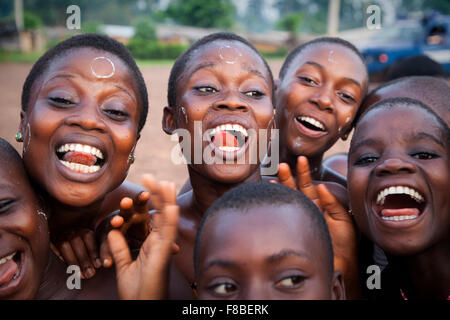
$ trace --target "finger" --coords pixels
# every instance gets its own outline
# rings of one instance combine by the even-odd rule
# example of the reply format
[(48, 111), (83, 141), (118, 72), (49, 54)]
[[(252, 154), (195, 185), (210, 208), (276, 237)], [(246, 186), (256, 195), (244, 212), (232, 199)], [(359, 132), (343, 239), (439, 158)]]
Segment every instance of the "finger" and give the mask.
[(278, 182), (276, 180), (272, 179), (268, 181), (271, 183), (277, 184)]
[(79, 264), (75, 254), (73, 250), (72, 249), (71, 244), (67, 241), (63, 241), (59, 246), (59, 251), (64, 261), (67, 265), (74, 265), (79, 266)]
[(124, 218), (122, 216), (118, 215), (116, 216), (114, 216), (110, 221), (111, 226), (115, 228), (120, 228), (124, 223)]
[(120, 231), (116, 230), (112, 230), (108, 235), (108, 244), (114, 261), (116, 266), (116, 271), (118, 275), (132, 262), (131, 255), (128, 245), (125, 238)]
[(161, 197), (160, 190), (160, 185), (153, 176), (154, 175), (148, 174), (144, 174), (142, 178), (142, 183), (146, 189), (147, 188), (151, 193), (151, 202), (152, 206), (156, 209), (160, 209), (162, 206), (163, 201)]
[(135, 200), (134, 203), (134, 211), (139, 214), (148, 213), (148, 201), (150, 198), (150, 192), (148, 191), (142, 191), (137, 195)]
[(174, 243), (172, 245), (172, 254), (177, 254), (180, 250), (180, 248), (178, 244)]
[(311, 178), (309, 166), (307, 158), (303, 156), (299, 156), (297, 160), (297, 185), (299, 186), (299, 190), (307, 196), (311, 200), (321, 209), (321, 205), (316, 188), (313, 183)]
[(163, 203), (164, 201), (164, 206), (169, 205), (175, 205), (176, 203), (176, 193), (175, 184), (172, 182), (167, 181), (161, 181), (160, 186), (159, 190), (162, 198)]
[(91, 262), (91, 260), (89, 256), (88, 251), (81, 237), (77, 236), (73, 238), (70, 241), (71, 246), (77, 258), (81, 268), (84, 276), (89, 279), (90, 278), (91, 278), (95, 275), (95, 271), (94, 267)]
[(278, 174), (279, 182), (284, 185), (289, 187), (295, 190), (297, 189), (295, 183), (295, 182), (288, 164), (284, 163), (280, 163), (278, 167)]
[(106, 238), (105, 238), (100, 245), (100, 258), (102, 262), (103, 267), (108, 268), (109, 268), (112, 266), (113, 262), (113, 258), (110, 251), (109, 244), (109, 240)]
[(351, 218), (348, 214), (347, 210), (343, 207), (325, 185), (321, 184), (317, 185), (318, 196), (323, 208), (326, 213), (333, 218), (339, 220), (351, 220)]
[(95, 268), (99, 269), (102, 265), (102, 264), (99, 257), (99, 251), (96, 238), (95, 237), (93, 232), (87, 232), (83, 234), (82, 238), (86, 247), (88, 251), (88, 253), (91, 259), (91, 261)]
[(129, 219), (132, 216), (133, 212), (133, 201), (132, 199), (128, 197), (125, 197), (121, 200), (120, 205), (120, 212), (119, 214), (123, 217), (125, 221)]

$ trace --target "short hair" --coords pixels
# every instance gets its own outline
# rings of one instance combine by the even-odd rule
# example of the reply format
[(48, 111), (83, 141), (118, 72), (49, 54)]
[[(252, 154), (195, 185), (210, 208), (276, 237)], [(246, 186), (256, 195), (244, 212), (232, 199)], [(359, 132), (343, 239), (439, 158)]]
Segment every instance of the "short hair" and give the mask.
[(247, 40), (233, 33), (223, 32), (216, 32), (208, 35), (200, 39), (193, 44), (182, 54), (177, 58), (171, 70), (168, 83), (168, 102), (169, 106), (176, 107), (176, 86), (177, 82), (187, 66), (194, 51), (201, 47), (218, 40), (241, 42), (255, 52), (262, 61), (268, 72), (272, 88), (272, 102), (274, 98), (274, 82), (272, 72), (267, 62), (258, 50)]
[(364, 99), (362, 103), (362, 107), (360, 107), (354, 121), (354, 126), (358, 122), (362, 114), (372, 106), (367, 106), (368, 101), (376, 94), (383, 89), (397, 85), (410, 88), (412, 89), (413, 96), (421, 97), (420, 101), (426, 100), (426, 104), (432, 106), (432, 108), (436, 107), (441, 108), (447, 108), (450, 112), (450, 88), (445, 79), (431, 76), (409, 76), (392, 80), (381, 85), (371, 91)]
[(388, 69), (386, 73), (385, 80), (388, 81), (408, 76), (426, 76), (445, 77), (445, 71), (442, 65), (425, 55), (416, 55), (414, 56), (406, 57), (406, 58), (395, 61)]
[(0, 159), (2, 162), (11, 163), (15, 163), (22, 164), (22, 159), (21, 157), (15, 148), (7, 141), (2, 138), (0, 138)]
[(239, 211), (239, 214), (246, 215), (245, 210), (251, 208), (264, 206), (283, 205), (295, 205), (301, 207), (309, 218), (315, 234), (320, 241), (327, 257), (327, 265), (332, 275), (333, 269), (333, 252), (331, 239), (326, 222), (322, 214), (314, 203), (301, 192), (280, 184), (276, 184), (267, 182), (252, 182), (254, 183), (243, 184), (230, 190), (212, 204), (207, 210), (200, 223), (197, 233), (194, 249), (194, 273), (197, 278), (197, 268), (198, 257), (202, 233), (207, 222), (217, 214), (223, 214), (223, 211), (228, 210)]
[(360, 59), (365, 68), (368, 75), (366, 62), (364, 58), (358, 49), (351, 43), (343, 39), (335, 37), (321, 37), (307, 42), (301, 45), (296, 47), (293, 51), (291, 51), (285, 60), (280, 70), (279, 75), (279, 79), (283, 79), (287, 72), (292, 62), (303, 50), (312, 45), (319, 44), (323, 44), (327, 43), (340, 45), (349, 49), (355, 53)]
[[(405, 97), (397, 97), (395, 98), (390, 98), (380, 101), (376, 103), (364, 112), (361, 116), (355, 129), (355, 133), (361, 120), (369, 113), (381, 108), (388, 109), (392, 109), (402, 105), (402, 106), (415, 107), (422, 110), (426, 112), (434, 118), (438, 123), (443, 131), (443, 135), (446, 140), (446, 144), (450, 144), (450, 131), (449, 127), (441, 117), (427, 105), (419, 100)], [(351, 143), (350, 147), (349, 154), (352, 153), (353, 142), (356, 135), (354, 133)]]
[(119, 42), (105, 35), (93, 34), (80, 34), (72, 37), (59, 43), (50, 49), (42, 56), (35, 63), (27, 77), (23, 86), (21, 103), (23, 112), (27, 110), (31, 95), (31, 91), (35, 82), (45, 73), (54, 59), (61, 56), (71, 49), (87, 48), (91, 48), (112, 53), (122, 60), (129, 69), (136, 82), (142, 106), (140, 118), (138, 126), (138, 131), (140, 132), (146, 121), (148, 110), (148, 94), (144, 79), (131, 54), (125, 46)]

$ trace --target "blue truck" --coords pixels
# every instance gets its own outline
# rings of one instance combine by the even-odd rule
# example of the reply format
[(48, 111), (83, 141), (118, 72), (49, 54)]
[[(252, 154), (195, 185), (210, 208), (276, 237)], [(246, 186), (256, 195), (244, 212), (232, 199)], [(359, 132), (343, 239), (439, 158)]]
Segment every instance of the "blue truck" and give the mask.
[(378, 79), (382, 77), (390, 65), (396, 61), (407, 57), (422, 54), (426, 55), (443, 66), (448, 76), (450, 73), (450, 16), (445, 16), (438, 13), (433, 13), (420, 20), (416, 19), (400, 20), (393, 26), (385, 27), (371, 37), (364, 47), (361, 47), (360, 50), (366, 60), (369, 72), (372, 79)]

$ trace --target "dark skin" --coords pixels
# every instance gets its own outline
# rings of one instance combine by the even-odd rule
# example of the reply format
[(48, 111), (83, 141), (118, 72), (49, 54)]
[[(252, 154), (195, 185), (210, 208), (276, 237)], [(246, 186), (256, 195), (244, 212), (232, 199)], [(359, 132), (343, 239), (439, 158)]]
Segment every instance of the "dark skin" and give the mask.
[[(345, 179), (334, 174), (322, 166), (323, 154), (340, 138), (345, 138), (351, 130), (351, 123), (365, 94), (368, 82), (367, 72), (365, 66), (356, 54), (344, 46), (327, 43), (312, 44), (306, 48), (292, 60), (290, 66), (283, 79), (277, 80), (276, 97), (276, 118), (277, 126), (280, 130), (280, 161), (288, 164), (291, 171), (295, 173), (297, 158), (300, 154), (308, 158), (313, 180), (337, 182), (345, 186)], [(309, 129), (304, 123), (296, 120), (300, 117), (310, 117), (321, 123), (323, 127), (322, 131)]]
[[(362, 232), (386, 253), (390, 266), (394, 272), (394, 276), (409, 299), (446, 299), (450, 293), (450, 273), (448, 267), (450, 260), (450, 240), (448, 232), (450, 225), (448, 190), (450, 186), (449, 176), (450, 172), (449, 146), (442, 127), (432, 116), (425, 111), (416, 107), (399, 105), (389, 110), (382, 108), (369, 112), (359, 123), (352, 142), (351, 152), (349, 156), (349, 172), (348, 179), (351, 204), (358, 225)], [(381, 205), (376, 202), (379, 191), (390, 186), (407, 186), (417, 191), (424, 200), (419, 204), (412, 200), (401, 199), (397, 196), (386, 197), (386, 202)], [(387, 221), (381, 216), (394, 212), (398, 213), (402, 209), (415, 213), (415, 218), (401, 221)], [(408, 112), (408, 121), (404, 121), (405, 112)]]
[(327, 253), (321, 241), (314, 234), (310, 219), (302, 210), (306, 210), (296, 205), (286, 204), (277, 206), (251, 207), (244, 213), (226, 210), (217, 214), (208, 221), (204, 227), (199, 248), (198, 265), (198, 287), (199, 299), (288, 300), (292, 299), (301, 300), (333, 300), (346, 299), (342, 278), (339, 272), (332, 272), (327, 262)]
[[(81, 290), (68, 290), (66, 285), (67, 275), (66, 270), (67, 266), (52, 253), (49, 246), (49, 238), (47, 221), (42, 214), (38, 214), (38, 210), (44, 212), (39, 203), (22, 166), (14, 161), (3, 161), (0, 177), (0, 231), (2, 242), (1, 248), (9, 251), (4, 255), (17, 251), (16, 255), (20, 256), (20, 270), (17, 278), (1, 284), (0, 293), (0, 299), (112, 299), (117, 298), (116, 287), (113, 270), (106, 270), (99, 272), (99, 276), (92, 280), (85, 280), (81, 282)], [(3, 251), (0, 255), (4, 256)]]
[[(97, 223), (108, 214), (120, 208), (120, 201), (124, 195), (135, 197), (142, 189), (124, 181), (130, 165), (129, 157), (133, 152), (139, 137), (138, 126), (141, 108), (136, 84), (124, 63), (117, 57), (109, 53), (88, 48), (79, 48), (70, 51), (53, 61), (46, 73), (41, 76), (35, 84), (27, 111), (22, 111), (19, 131), (23, 136), (24, 147), (23, 154), (25, 166), (33, 181), (44, 190), (47, 204), (54, 213), (49, 223), (52, 236), (67, 264), (80, 264), (85, 277), (92, 277), (100, 264), (111, 265), (111, 258), (106, 254), (107, 250), (99, 257), (93, 232)], [(61, 145), (75, 143), (92, 146), (100, 150), (104, 158), (99, 171), (92, 173), (80, 173), (66, 167), (62, 164), (56, 151)], [(112, 77), (105, 79), (96, 77), (91, 71), (90, 66), (93, 59), (100, 56), (109, 58), (115, 66), (115, 72)], [(96, 73), (109, 74), (111, 66), (102, 64), (96, 67)]]
[[(201, 121), (203, 130), (210, 129), (222, 124), (239, 124), (248, 130), (271, 129), (273, 124), (272, 88), (268, 72), (263, 62), (255, 52), (240, 42), (217, 40), (202, 47), (194, 53), (190, 59), (189, 64), (177, 83), (177, 106), (166, 107), (164, 111), (163, 128), (166, 133), (171, 134), (178, 128), (187, 129), (194, 137), (194, 121)], [(254, 164), (249, 164), (249, 146), (242, 156), (246, 159), (245, 164), (216, 164), (208, 165), (204, 163), (188, 165), (189, 176), (193, 189), (178, 198), (177, 203), (180, 207), (179, 233), (177, 242), (180, 246), (180, 251), (174, 260), (176, 267), (185, 279), (186, 285), (194, 280), (192, 257), (196, 232), (201, 219), (207, 208), (217, 199), (227, 191), (238, 184), (261, 180), (259, 168), (259, 161)], [(236, 49), (238, 53), (226, 59), (234, 59), (235, 63), (229, 63), (220, 57), (220, 49), (229, 46)], [(188, 123), (186, 124), (184, 115), (180, 111), (180, 106), (185, 107)], [(208, 141), (203, 141), (203, 149), (208, 145)]]

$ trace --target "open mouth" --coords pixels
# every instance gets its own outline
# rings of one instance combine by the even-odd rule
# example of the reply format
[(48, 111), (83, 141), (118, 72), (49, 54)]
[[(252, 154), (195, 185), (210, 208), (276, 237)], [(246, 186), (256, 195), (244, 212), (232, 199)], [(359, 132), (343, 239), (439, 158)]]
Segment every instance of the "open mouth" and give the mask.
[(425, 197), (418, 191), (411, 187), (403, 186), (391, 186), (383, 189), (378, 192), (376, 202), (376, 206), (375, 210), (382, 219), (386, 221), (401, 221), (417, 219), (424, 211), (426, 204)]
[(209, 134), (210, 140), (214, 147), (223, 152), (236, 152), (242, 149), (248, 141), (248, 133), (246, 129), (240, 125), (236, 124), (222, 124), (211, 130), (210, 130)]
[(302, 116), (300, 117), (296, 117), (296, 120), (305, 127), (311, 130), (316, 131), (324, 132), (326, 131), (325, 127), (323, 123), (313, 118), (306, 116)]
[(6, 286), (14, 280), (18, 279), (21, 272), (22, 262), (22, 253), (16, 250), (15, 252), (0, 258), (0, 289)]
[(73, 143), (67, 143), (57, 147), (56, 154), (60, 162), (66, 167), (75, 172), (88, 174), (98, 172), (104, 163), (105, 163), (104, 156), (101, 150), (93, 146), (83, 144)]

